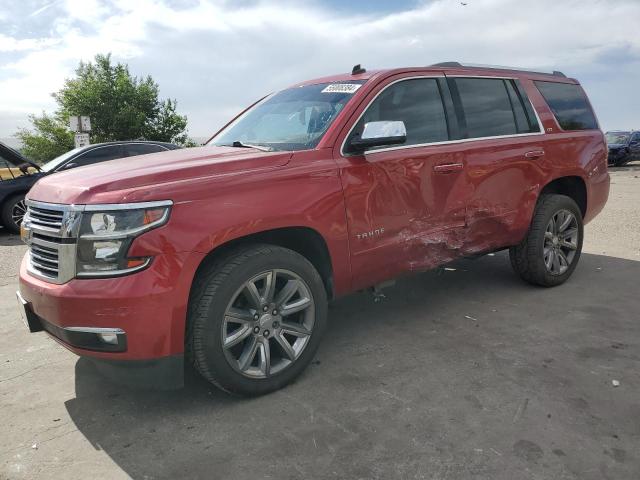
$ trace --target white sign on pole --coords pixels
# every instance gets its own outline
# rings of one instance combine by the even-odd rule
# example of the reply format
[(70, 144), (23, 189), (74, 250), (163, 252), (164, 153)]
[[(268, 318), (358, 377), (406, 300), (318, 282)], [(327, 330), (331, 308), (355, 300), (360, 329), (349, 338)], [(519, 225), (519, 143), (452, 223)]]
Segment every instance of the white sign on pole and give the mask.
[(76, 133), (74, 138), (75, 142), (75, 147), (78, 148), (90, 145), (89, 133)]
[(76, 132), (87, 132), (91, 131), (91, 126), (90, 117), (86, 116), (69, 116), (69, 124), (71, 131)]
[(81, 131), (86, 132), (92, 131), (91, 130), (91, 128), (90, 117), (86, 116), (82, 116), (81, 115), (80, 120)]
[(80, 132), (81, 130), (80, 125), (80, 117), (76, 116), (70, 116), (69, 118), (69, 122), (70, 130), (74, 132)]

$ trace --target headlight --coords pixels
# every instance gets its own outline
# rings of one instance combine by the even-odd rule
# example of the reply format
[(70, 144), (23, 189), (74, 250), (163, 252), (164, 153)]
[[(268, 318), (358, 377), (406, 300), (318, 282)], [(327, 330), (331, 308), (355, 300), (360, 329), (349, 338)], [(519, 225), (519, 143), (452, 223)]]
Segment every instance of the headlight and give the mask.
[(167, 223), (171, 206), (171, 201), (165, 201), (115, 206), (109, 211), (106, 206), (101, 206), (99, 211), (88, 205), (82, 214), (78, 241), (76, 271), (78, 277), (114, 276), (133, 272), (145, 268), (151, 261), (151, 257), (139, 258), (129, 258), (127, 254), (132, 241), (142, 233)]

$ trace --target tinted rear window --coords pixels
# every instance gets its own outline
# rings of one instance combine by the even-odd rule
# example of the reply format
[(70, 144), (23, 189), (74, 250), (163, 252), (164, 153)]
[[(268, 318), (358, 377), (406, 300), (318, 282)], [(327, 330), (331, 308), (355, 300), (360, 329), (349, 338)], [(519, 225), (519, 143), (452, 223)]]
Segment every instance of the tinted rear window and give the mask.
[(153, 144), (129, 144), (124, 147), (128, 156), (135, 156), (166, 151), (167, 149), (159, 145)]
[(506, 86), (502, 79), (458, 78), (455, 81), (466, 123), (469, 138), (498, 136), (516, 134), (517, 130), (516, 121)]
[(598, 129), (597, 122), (593, 112), (582, 89), (579, 85), (550, 82), (536, 81), (534, 82), (554, 114), (561, 128), (565, 130), (577, 130)]

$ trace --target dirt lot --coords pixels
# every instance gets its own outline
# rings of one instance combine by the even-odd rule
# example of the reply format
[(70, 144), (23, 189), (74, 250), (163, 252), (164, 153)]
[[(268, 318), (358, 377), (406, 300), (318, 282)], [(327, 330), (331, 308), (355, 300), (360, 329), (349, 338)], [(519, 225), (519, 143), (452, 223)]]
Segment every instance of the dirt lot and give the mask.
[(28, 334), (19, 318), (15, 297), (17, 265), (25, 249), (15, 237), (0, 233), (0, 420), (0, 478), (124, 478), (291, 479), (295, 478), (512, 479), (636, 479), (640, 477), (640, 208), (640, 166), (612, 170), (612, 193), (605, 212), (587, 227), (583, 258), (571, 281), (555, 289), (534, 288), (515, 279), (504, 253), (456, 263), (453, 270), (431, 272), (400, 281), (379, 305), (363, 294), (343, 299), (331, 306), (329, 329), (315, 362), (293, 386), (263, 398), (245, 400), (230, 398), (193, 376), (184, 390), (170, 393), (126, 390), (102, 379), (87, 360), (79, 360), (43, 334)]

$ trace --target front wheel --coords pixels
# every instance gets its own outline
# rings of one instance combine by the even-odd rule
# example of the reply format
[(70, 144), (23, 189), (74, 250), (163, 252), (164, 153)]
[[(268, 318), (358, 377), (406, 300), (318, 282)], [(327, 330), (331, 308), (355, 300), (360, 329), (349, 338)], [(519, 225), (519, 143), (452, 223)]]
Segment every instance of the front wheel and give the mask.
[(13, 233), (19, 233), (21, 224), (27, 209), (25, 201), (25, 194), (20, 194), (11, 197), (5, 201), (1, 211), (2, 223), (6, 229)]
[(526, 281), (533, 284), (549, 287), (558, 285), (564, 282), (570, 277), (577, 265), (581, 254), (583, 239), (583, 224), (581, 211), (575, 201), (569, 197), (562, 195), (545, 195), (540, 198), (535, 210), (533, 220), (528, 233), (524, 240), (518, 245), (509, 249), (512, 267), (519, 276)]
[(322, 279), (308, 260), (292, 250), (270, 245), (256, 245), (242, 248), (204, 267), (195, 281), (189, 304), (187, 350), (196, 369), (208, 381), (228, 392), (244, 395), (261, 395), (283, 387), (300, 374), (311, 361), (317, 349), (326, 323), (327, 299)]

